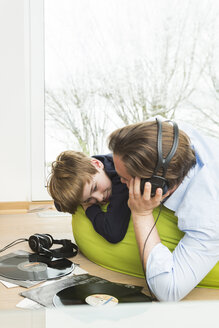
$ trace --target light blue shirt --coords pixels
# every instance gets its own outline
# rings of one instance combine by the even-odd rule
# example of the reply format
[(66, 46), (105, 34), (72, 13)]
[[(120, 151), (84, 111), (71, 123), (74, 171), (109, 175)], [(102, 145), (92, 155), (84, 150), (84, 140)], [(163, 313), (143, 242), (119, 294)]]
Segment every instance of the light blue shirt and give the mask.
[(178, 228), (186, 233), (172, 253), (161, 243), (157, 244), (152, 250), (148, 258), (146, 271), (148, 284), (152, 291), (160, 301), (178, 301), (184, 297), (203, 279), (219, 260), (219, 140), (204, 136), (190, 126), (185, 124), (179, 124), (179, 128), (186, 132), (190, 138), (192, 147), (195, 151), (197, 164), (192, 168), (179, 186), (163, 205), (176, 213), (175, 214), (178, 218)]

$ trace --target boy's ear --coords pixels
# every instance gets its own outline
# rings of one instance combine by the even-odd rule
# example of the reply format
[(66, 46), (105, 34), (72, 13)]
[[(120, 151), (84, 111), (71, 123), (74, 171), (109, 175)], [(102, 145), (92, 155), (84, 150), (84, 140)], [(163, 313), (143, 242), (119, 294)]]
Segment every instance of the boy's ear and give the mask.
[(104, 164), (99, 160), (95, 158), (93, 158), (92, 157), (91, 162), (95, 167), (97, 169), (104, 169)]

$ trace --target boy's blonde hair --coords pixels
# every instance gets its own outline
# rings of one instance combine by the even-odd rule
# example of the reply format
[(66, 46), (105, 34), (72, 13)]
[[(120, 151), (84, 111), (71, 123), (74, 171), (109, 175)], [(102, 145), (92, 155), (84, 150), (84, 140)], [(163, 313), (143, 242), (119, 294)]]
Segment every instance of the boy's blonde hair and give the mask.
[(84, 154), (80, 152), (70, 151), (71, 150), (62, 152), (52, 164), (51, 173), (48, 180), (48, 191), (51, 196), (63, 212), (68, 212), (74, 214), (81, 201), (84, 187), (86, 183), (91, 181), (93, 176), (98, 172), (92, 163), (91, 158)]

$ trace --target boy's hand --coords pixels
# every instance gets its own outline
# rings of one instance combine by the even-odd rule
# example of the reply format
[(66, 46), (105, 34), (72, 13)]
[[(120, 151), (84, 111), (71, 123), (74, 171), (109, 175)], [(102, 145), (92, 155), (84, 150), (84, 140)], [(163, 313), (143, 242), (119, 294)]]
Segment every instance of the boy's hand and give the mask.
[(82, 203), (81, 205), (83, 208), (85, 212), (89, 206), (90, 207), (92, 204), (86, 203), (88, 204)]
[(98, 203), (99, 202), (85, 203), (81, 203), (82, 208), (83, 206), (83, 208), (85, 212), (87, 208), (95, 204), (100, 205), (98, 206), (105, 205), (109, 202), (107, 201), (108, 202), (104, 202)]

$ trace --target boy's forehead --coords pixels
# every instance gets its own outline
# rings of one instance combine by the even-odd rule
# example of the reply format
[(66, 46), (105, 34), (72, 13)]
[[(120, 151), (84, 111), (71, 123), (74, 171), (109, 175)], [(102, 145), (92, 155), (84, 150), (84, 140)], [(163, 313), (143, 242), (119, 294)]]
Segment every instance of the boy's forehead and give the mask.
[(85, 202), (90, 196), (94, 182), (94, 180), (92, 179), (89, 181), (85, 182), (83, 189), (82, 196), (82, 202)]

